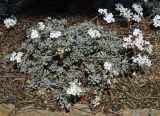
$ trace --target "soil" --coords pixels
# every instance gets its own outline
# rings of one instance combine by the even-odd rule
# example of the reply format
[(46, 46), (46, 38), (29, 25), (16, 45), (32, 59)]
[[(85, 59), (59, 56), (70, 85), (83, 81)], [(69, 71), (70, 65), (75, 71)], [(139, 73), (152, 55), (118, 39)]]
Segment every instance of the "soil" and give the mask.
[(92, 12), (85, 13), (86, 11), (82, 11), (77, 15), (70, 14), (66, 13), (58, 14), (54, 13), (51, 15), (47, 15), (50, 13), (43, 14), (32, 11), (25, 11), (25, 13), (17, 15), (18, 22), (16, 26), (12, 29), (8, 29), (4, 26), (3, 22), (0, 22), (0, 97), (0, 103), (6, 103), (15, 105), (17, 111), (27, 106), (31, 106), (35, 108), (47, 109), (52, 111), (57, 110), (62, 110), (58, 106), (57, 102), (53, 98), (52, 94), (50, 92), (46, 92), (43, 88), (41, 88), (32, 92), (25, 90), (25, 86), (30, 82), (30, 75), (23, 74), (18, 71), (15, 67), (15, 63), (8, 65), (3, 62), (4, 56), (17, 50), (26, 39), (25, 34), (27, 28), (34, 24), (38, 21), (42, 21), (49, 16), (53, 18), (61, 19), (62, 18), (66, 18), (69, 24), (71, 25), (86, 21), (93, 21), (97, 25), (103, 25), (107, 31), (116, 31), (119, 37), (122, 37), (126, 35), (131, 34), (133, 29), (137, 27), (142, 29), (146, 40), (149, 40), (152, 44), (154, 48), (153, 53), (149, 57), (152, 61), (152, 65), (149, 69), (145, 67), (145, 72), (141, 73), (135, 73), (130, 77), (122, 78), (117, 80), (107, 87), (106, 91), (102, 92), (99, 92), (96, 87), (88, 88), (86, 94), (81, 97), (78, 103), (81, 104), (87, 104), (92, 103), (90, 99), (95, 91), (100, 95), (102, 100), (100, 102), (101, 104), (95, 108), (90, 108), (95, 112), (103, 111), (104, 112), (117, 112), (123, 109), (129, 108), (133, 109), (144, 108), (149, 108), (160, 109), (160, 30), (154, 28), (150, 26), (150, 23), (147, 17), (139, 24), (131, 24), (126, 26), (121, 21), (111, 24), (107, 24), (103, 21), (101, 17), (95, 17), (98, 15)]

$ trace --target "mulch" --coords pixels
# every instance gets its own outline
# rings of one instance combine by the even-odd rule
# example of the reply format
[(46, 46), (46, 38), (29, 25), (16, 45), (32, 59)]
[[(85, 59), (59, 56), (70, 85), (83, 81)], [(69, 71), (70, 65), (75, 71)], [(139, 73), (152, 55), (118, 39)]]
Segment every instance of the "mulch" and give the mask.
[[(123, 24), (123, 22), (118, 22), (111, 24), (107, 24), (100, 18), (95, 18), (96, 14), (93, 13), (89, 15), (85, 14), (81, 15), (56, 15), (51, 17), (60, 19), (66, 17), (70, 25), (86, 21), (91, 21), (92, 19), (94, 23), (98, 25), (103, 25), (107, 31), (116, 31), (119, 37), (122, 37), (126, 35), (131, 34), (133, 28), (138, 27), (142, 29), (147, 40), (151, 41), (154, 47), (154, 52), (149, 57), (153, 60), (153, 65), (150, 69), (146, 69), (146, 71), (144, 74), (138, 73), (132, 75), (132, 77), (127, 77), (118, 79), (106, 88), (106, 91), (100, 92), (99, 93), (97, 89), (97, 94), (101, 95), (100, 105), (95, 108), (91, 109), (96, 112), (102, 111), (107, 112), (111, 111), (116, 112), (126, 108), (136, 109), (139, 108), (149, 108), (160, 109), (160, 65), (160, 31), (152, 28), (149, 24), (148, 20), (144, 19), (142, 23), (138, 24), (131, 24), (131, 28)], [(14, 104), (16, 106), (16, 110), (20, 110), (20, 109), (25, 107), (31, 105), (36, 108), (42, 108), (47, 109), (52, 111), (57, 110), (61, 110), (57, 103), (58, 102), (53, 99), (53, 95), (49, 91), (45, 91), (44, 88), (40, 88), (31, 92), (25, 90), (25, 86), (30, 82), (31, 75), (21, 74), (18, 70), (14, 68), (15, 62), (10, 65), (5, 64), (3, 61), (4, 56), (14, 51), (19, 48), (22, 42), (26, 40), (25, 34), (25, 30), (32, 25), (38, 21), (44, 21), (42, 20), (48, 17), (45, 15), (34, 15), (36, 14), (31, 12), (27, 13), (18, 15), (18, 24), (12, 29), (6, 29), (3, 24), (3, 22), (0, 23), (0, 97), (0, 103)], [(93, 86), (92, 88), (88, 88), (87, 93), (83, 96), (80, 99), (77, 103), (83, 104), (87, 104), (91, 103), (90, 97), (92, 99), (93, 94), (97, 88)], [(47, 101), (47, 103), (43, 101)]]

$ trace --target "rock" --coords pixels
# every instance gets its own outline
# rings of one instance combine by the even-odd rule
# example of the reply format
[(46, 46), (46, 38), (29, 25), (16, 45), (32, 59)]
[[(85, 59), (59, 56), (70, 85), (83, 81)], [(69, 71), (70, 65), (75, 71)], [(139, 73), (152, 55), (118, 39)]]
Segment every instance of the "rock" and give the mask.
[(15, 106), (10, 104), (0, 104), (0, 116), (14, 116), (15, 112)]
[(62, 116), (66, 116), (65, 113), (53, 112), (52, 112), (45, 110), (38, 110), (34, 109), (36, 110), (32, 109), (30, 110), (20, 111), (15, 114), (15, 116), (60, 116), (61, 115)]
[(136, 110), (132, 109), (127, 109), (123, 111), (123, 115), (121, 116), (160, 116), (160, 111), (155, 109), (151, 109), (151, 110), (147, 108), (143, 109), (134, 109)]
[(86, 116), (90, 116), (91, 115), (91, 111), (89, 107), (87, 105), (83, 104), (76, 104), (72, 107), (71, 112), (71, 114), (74, 116), (83, 116), (81, 115)]
[[(15, 112), (15, 106), (13, 105), (7, 104), (9, 105), (4, 104), (0, 104), (0, 116), (111, 116), (115, 113), (104, 114), (101, 112), (96, 113), (92, 112), (88, 106), (84, 104), (75, 104), (72, 108), (71, 106), (71, 111), (67, 113), (63, 112), (53, 112), (45, 110), (40, 110), (36, 109), (26, 108), (17, 112)], [(151, 109), (147, 108), (143, 109), (130, 109), (128, 108), (124, 110), (120, 113), (120, 116), (160, 116), (160, 111), (155, 109)]]
[(137, 110), (131, 109), (127, 109), (123, 111), (123, 116), (148, 116), (149, 110), (150, 109), (135, 109)]
[(150, 114), (149, 116), (160, 116), (160, 111), (155, 109), (151, 109)]

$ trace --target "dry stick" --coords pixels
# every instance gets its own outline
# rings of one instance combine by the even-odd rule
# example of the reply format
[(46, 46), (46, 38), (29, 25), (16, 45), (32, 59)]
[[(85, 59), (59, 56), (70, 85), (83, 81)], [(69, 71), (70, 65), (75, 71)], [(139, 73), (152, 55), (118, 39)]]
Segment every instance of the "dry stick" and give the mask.
[(1, 101), (0, 99), (0, 104), (4, 103), (6, 100), (6, 98)]
[(116, 99), (120, 102), (124, 104), (126, 104), (131, 107), (133, 106), (127, 102), (121, 101), (120, 99), (113, 95), (112, 91), (111, 94), (114, 96), (112, 96), (116, 101)]
[[(132, 80), (129, 78), (128, 79), (130, 83), (134, 89), (134, 92), (138, 94), (136, 91), (137, 90), (141, 90), (140, 89), (139, 85), (137, 85), (134, 81), (130, 81)], [(139, 88), (137, 89), (136, 89), (134, 85), (131, 83), (133, 82), (136, 86), (137, 87)], [(138, 92), (143, 93), (141, 91)]]
[(129, 94), (121, 89), (117, 87), (116, 87), (118, 90), (122, 92), (128, 96), (133, 99), (138, 100), (138, 99)]
[(100, 15), (96, 15), (95, 17), (90, 20), (91, 21), (93, 21), (97, 19)]
[(21, 76), (19, 77), (26, 77), (28, 75), (23, 76), (19, 73), (11, 72), (6, 72), (4, 73), (0, 73), (0, 77), (3, 78), (8, 78)]
[(148, 97), (138, 98), (131, 95), (130, 95), (124, 91), (118, 88), (117, 89), (124, 93), (131, 98), (135, 99), (135, 100), (148, 99), (160, 99), (160, 96), (154, 97)]
[[(129, 85), (122, 83), (124, 85), (131, 89), (131, 87)], [(138, 94), (136, 91), (136, 89), (135, 88), (132, 90), (133, 91)], [(133, 85), (131, 84), (133, 88)], [(120, 86), (117, 82), (118, 85)], [(131, 83), (131, 82), (130, 82)]]
[[(28, 96), (33, 97), (32, 95), (28, 94), (24, 91), (22, 91), (22, 93)], [(11, 88), (7, 86), (7, 89), (11, 91), (14, 91), (13, 88)], [(19, 98), (20, 98), (20, 97), (19, 96)]]
[(19, 103), (33, 103), (35, 101), (19, 101)]
[(128, 104), (126, 105), (130, 106), (130, 108), (134, 105), (131, 105), (131, 104), (127, 102), (121, 101), (121, 99), (127, 99), (127, 97), (123, 97), (125, 98), (117, 98), (113, 100), (118, 100), (118, 101), (123, 103), (124, 104)]

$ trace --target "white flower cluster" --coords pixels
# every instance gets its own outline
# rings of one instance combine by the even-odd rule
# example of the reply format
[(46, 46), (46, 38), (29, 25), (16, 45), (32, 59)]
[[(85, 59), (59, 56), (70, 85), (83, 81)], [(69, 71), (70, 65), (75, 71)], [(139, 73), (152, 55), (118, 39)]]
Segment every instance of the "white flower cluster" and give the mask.
[[(45, 25), (43, 22), (38, 22), (38, 29), (37, 30), (35, 29), (31, 30), (31, 36), (30, 34), (31, 39), (41, 38), (40, 37), (40, 32), (38, 32), (44, 30), (46, 26)], [(51, 31), (49, 35), (50, 38), (57, 38), (61, 36), (63, 34), (59, 31)]]
[(153, 46), (151, 45), (149, 41), (143, 40), (143, 36), (142, 31), (138, 29), (134, 29), (133, 34), (134, 35), (129, 35), (129, 37), (124, 37), (123, 40), (124, 40), (123, 47), (128, 48), (133, 48), (135, 45), (141, 52), (143, 50), (148, 52), (149, 53), (153, 52), (152, 51)]
[(108, 13), (107, 10), (108, 9), (99, 9), (98, 11), (99, 13), (104, 15), (103, 19), (108, 23), (115, 22), (115, 18), (114, 20), (113, 15), (112, 13)]
[(4, 23), (7, 28), (14, 27), (16, 25), (17, 21), (17, 19), (16, 18), (12, 19), (14, 18), (6, 18), (4, 21)]
[(80, 94), (82, 91), (83, 90), (79, 87), (80, 83), (78, 83), (78, 80), (74, 80), (76, 81), (70, 82), (70, 86), (67, 90), (67, 94), (74, 95), (74, 96), (79, 95), (80, 95)]
[(23, 55), (23, 53), (21, 52), (15, 53), (17, 52), (14, 52), (11, 54), (10, 61), (17, 61), (17, 63), (20, 63), (21, 62), (21, 58)]
[(61, 36), (62, 35), (60, 31), (51, 31), (50, 36), (50, 38), (57, 38)]
[(141, 20), (142, 15), (143, 17), (143, 9), (141, 5), (137, 4), (133, 4), (132, 7), (137, 14), (133, 14), (132, 20), (137, 21), (135, 22), (140, 22)]
[(104, 65), (104, 69), (108, 72), (109, 72), (114, 75), (117, 76), (119, 75), (119, 71), (118, 73), (115, 69), (114, 71), (112, 65), (110, 62), (105, 62)]
[(132, 57), (134, 63), (138, 63), (141, 67), (143, 65), (151, 66), (151, 61), (149, 60), (147, 56), (141, 56), (139, 53), (136, 58), (134, 57)]
[(143, 40), (143, 36), (142, 31), (141, 31), (138, 29), (134, 29), (133, 34), (135, 37), (134, 45), (138, 47), (137, 48), (141, 51), (144, 50), (148, 52), (149, 53), (153, 52), (152, 51), (152, 47), (153, 47), (150, 43), (149, 41)]
[(129, 21), (131, 20), (133, 13), (129, 10), (131, 9), (125, 8), (124, 7), (121, 3), (115, 4), (116, 8), (115, 9), (120, 12), (120, 15), (123, 16)]
[(134, 29), (133, 34), (135, 36), (135, 40), (134, 43), (136, 47), (137, 45), (137, 47), (141, 52), (144, 48), (143, 49), (144, 42), (142, 33), (143, 32), (138, 29)]
[(101, 36), (100, 32), (97, 30), (90, 29), (89, 28), (88, 33), (91, 37), (92, 38), (98, 38), (96, 37), (100, 38)]
[(120, 3), (114, 5), (117, 7), (115, 9), (120, 12), (120, 15), (124, 17), (129, 21), (134, 20), (132, 21), (140, 22), (141, 20), (142, 15), (143, 17), (143, 7), (142, 9), (141, 5), (137, 4), (133, 4), (132, 7), (136, 13), (135, 15), (132, 11), (131, 13), (131, 10), (127, 8), (123, 8), (125, 7)]
[(156, 27), (160, 27), (160, 16), (158, 15), (156, 15), (153, 19), (153, 25)]
[[(125, 37), (123, 38), (124, 40), (123, 47), (128, 48), (128, 47), (130, 48), (134, 48), (135, 45), (141, 52), (143, 50), (149, 52), (147, 53), (151, 53), (152, 51), (153, 46), (151, 45), (149, 41), (147, 41), (143, 40), (143, 38), (142, 31), (138, 29), (134, 29), (133, 34), (134, 35), (129, 35), (129, 37)], [(151, 66), (151, 62), (148, 58), (147, 56), (142, 56), (139, 54), (138, 53), (137, 57), (132, 57), (133, 61), (133, 63), (136, 63), (140, 65), (140, 66), (144, 65)]]
[(143, 16), (143, 9), (141, 5), (137, 4), (133, 4), (132, 7), (134, 10), (134, 12), (135, 10), (137, 14), (141, 16)]

